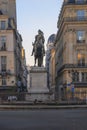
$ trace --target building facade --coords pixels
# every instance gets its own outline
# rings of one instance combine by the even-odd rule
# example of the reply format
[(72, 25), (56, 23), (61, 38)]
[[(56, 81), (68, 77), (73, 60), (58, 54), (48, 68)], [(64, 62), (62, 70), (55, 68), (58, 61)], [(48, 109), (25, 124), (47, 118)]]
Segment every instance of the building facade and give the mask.
[(74, 93), (74, 98), (85, 99), (87, 95), (87, 0), (64, 0), (59, 17), (58, 22), (58, 31), (55, 44), (56, 48), (56, 64), (55, 62), (56, 68), (56, 98), (60, 99), (64, 99), (69, 98), (68, 92), (73, 93)]
[(22, 80), (21, 80), (23, 85), (22, 90), (22, 91), (27, 92), (27, 81), (28, 71), (28, 67), (26, 65), (25, 50), (22, 46)]
[(48, 89), (49, 87), (50, 93), (52, 98), (50, 99), (54, 99), (55, 91), (55, 48), (54, 44), (56, 36), (57, 35), (53, 34), (48, 38), (47, 46), (46, 57), (46, 61), (47, 75)]
[(21, 54), (22, 48), (22, 38), (18, 31), (17, 30), (16, 12), (16, 0), (0, 0), (0, 90), (12, 90), (17, 91), (18, 87), (18, 81), (22, 82), (22, 70), (23, 72), (22, 65), (22, 52)]

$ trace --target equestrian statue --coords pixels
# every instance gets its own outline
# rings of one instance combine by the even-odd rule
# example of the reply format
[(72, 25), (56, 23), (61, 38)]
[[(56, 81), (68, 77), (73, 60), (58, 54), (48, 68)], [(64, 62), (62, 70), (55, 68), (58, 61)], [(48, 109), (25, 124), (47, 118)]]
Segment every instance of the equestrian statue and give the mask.
[(38, 30), (38, 35), (35, 36), (35, 40), (33, 44), (32, 42), (33, 48), (31, 56), (35, 55), (34, 56), (35, 63), (34, 65), (35, 67), (37, 62), (38, 67), (41, 67), (43, 64), (43, 57), (45, 56), (45, 52), (44, 43), (45, 41), (43, 32), (40, 30)]

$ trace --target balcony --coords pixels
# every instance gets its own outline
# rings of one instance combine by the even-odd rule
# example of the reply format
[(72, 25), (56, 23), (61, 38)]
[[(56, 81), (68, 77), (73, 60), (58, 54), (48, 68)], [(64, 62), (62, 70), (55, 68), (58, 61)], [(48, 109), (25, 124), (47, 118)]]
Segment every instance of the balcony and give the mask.
[(86, 41), (84, 40), (77, 40), (77, 43), (81, 44), (79, 43), (83, 44), (81, 43), (86, 43)]
[(2, 71), (1, 69), (0, 74), (0, 76), (6, 76), (11, 75), (11, 70), (6, 70)]
[(58, 67), (57, 72), (57, 74), (61, 73), (64, 69), (69, 69), (80, 68), (78, 69), (85, 68), (83, 69), (87, 68), (87, 64), (83, 63), (85, 64), (65, 64), (60, 66), (62, 67)]
[(63, 18), (65, 22), (73, 22), (78, 21), (76, 22), (83, 21), (87, 21), (87, 17), (83, 16), (82, 17), (78, 16), (80, 17), (76, 16), (78, 17), (67, 17)]
[(0, 51), (7, 51), (7, 49), (5, 48), (0, 48)]
[(76, 88), (77, 87), (78, 88), (83, 87), (87, 88), (87, 81), (83, 81), (79, 82), (73, 82)]
[(84, 64), (65, 64), (65, 68), (87, 68), (87, 64), (83, 63)]
[(5, 42), (4, 44), (0, 49), (0, 51), (6, 51), (6, 47)]
[[(61, 19), (59, 19), (58, 24), (58, 29), (60, 25), (61, 27), (63, 23), (67, 22), (71, 22), (72, 24), (72, 21), (75, 25), (75, 22), (83, 22), (87, 22), (87, 17), (85, 16), (77, 16), (73, 17), (65, 17)], [(87, 23), (86, 23), (86, 24), (87, 24)]]
[(63, 5), (83, 5), (87, 4), (87, 0), (85, 1), (78, 1), (72, 0), (68, 0), (68, 2), (64, 2)]

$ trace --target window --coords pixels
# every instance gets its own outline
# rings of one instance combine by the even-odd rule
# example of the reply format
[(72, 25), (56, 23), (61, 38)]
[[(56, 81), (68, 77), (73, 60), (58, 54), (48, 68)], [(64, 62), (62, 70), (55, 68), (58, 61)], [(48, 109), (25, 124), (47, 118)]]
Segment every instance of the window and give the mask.
[(2, 86), (5, 86), (7, 84), (6, 81), (6, 77), (2, 77)]
[(82, 77), (82, 81), (84, 82), (87, 82), (87, 72), (83, 72), (81, 73)]
[(80, 20), (84, 20), (85, 16), (85, 11), (83, 10), (78, 10), (77, 13), (77, 19)]
[(6, 28), (6, 22), (5, 21), (1, 21), (1, 30), (5, 30)]
[(76, 33), (77, 37), (76, 35), (77, 39), (77, 43), (81, 43), (85, 42), (85, 31), (77, 31), (77, 35)]
[(1, 50), (5, 51), (6, 49), (6, 36), (1, 36)]
[(1, 70), (2, 72), (6, 71), (6, 61), (7, 57), (5, 56), (1, 56)]
[(2, 10), (0, 10), (0, 15), (3, 15)]
[(85, 55), (80, 53), (79, 52), (77, 56), (78, 60), (78, 66), (85, 66)]
[(87, 72), (85, 72), (85, 80), (87, 83)]
[(78, 82), (79, 80), (79, 72), (73, 72), (72, 75), (72, 81), (74, 82)]

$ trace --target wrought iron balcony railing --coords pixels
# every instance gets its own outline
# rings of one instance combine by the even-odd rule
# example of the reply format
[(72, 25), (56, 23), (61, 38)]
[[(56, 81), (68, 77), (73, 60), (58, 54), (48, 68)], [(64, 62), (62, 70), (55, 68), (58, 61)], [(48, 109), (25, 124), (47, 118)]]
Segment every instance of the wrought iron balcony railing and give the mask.
[(86, 87), (87, 89), (87, 81), (83, 81), (79, 82), (78, 81), (76, 82), (77, 81), (73, 82), (74, 86), (77, 87)]
[(69, 21), (73, 21), (71, 22), (76, 21), (87, 21), (87, 17), (85, 16), (78, 16), (76, 17), (67, 17), (63, 18), (65, 22), (66, 20), (66, 22)]
[(58, 75), (63, 69), (68, 69), (79, 68), (79, 69), (83, 68), (87, 68), (87, 64), (83, 63), (85, 64), (65, 64), (60, 67), (58, 67), (57, 72)]
[(58, 24), (58, 28), (60, 26), (65, 22), (87, 22), (87, 16), (77, 16), (73, 17), (65, 17), (61, 19), (59, 19)]
[(77, 43), (86, 43), (86, 40), (77, 40)]
[(2, 71), (1, 69), (0, 74), (2, 76), (12, 75), (11, 74), (11, 70), (6, 70)]
[(0, 51), (7, 51), (7, 48), (6, 47), (2, 47), (1, 46)]
[(85, 1), (80, 1), (72, 0), (68, 0), (68, 2), (63, 2), (63, 5), (73, 5), (71, 4), (78, 5), (82, 5), (87, 4), (87, 0)]

